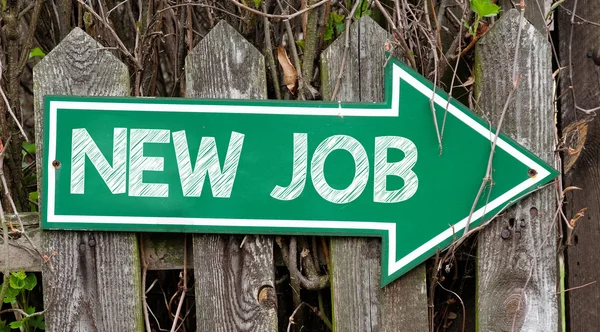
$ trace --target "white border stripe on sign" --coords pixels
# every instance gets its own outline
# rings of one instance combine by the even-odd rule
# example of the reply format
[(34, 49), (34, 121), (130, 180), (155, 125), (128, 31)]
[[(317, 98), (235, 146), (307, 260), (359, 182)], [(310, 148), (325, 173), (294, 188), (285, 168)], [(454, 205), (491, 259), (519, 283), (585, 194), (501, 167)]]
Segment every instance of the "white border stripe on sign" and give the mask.
[[(388, 231), (389, 239), (388, 276), (393, 274), (455, 234), (465, 228), (469, 215), (464, 218), (399, 260), (396, 260), (396, 223), (354, 221), (274, 220), (197, 218), (162, 218), (113, 216), (55, 215), (55, 172), (48, 172), (47, 222), (52, 223), (105, 223), (109, 218), (111, 223), (124, 224), (136, 224), (182, 226), (217, 226), (291, 228), (308, 228)], [(398, 66), (393, 65), (393, 75), (391, 107), (386, 109), (346, 108), (340, 103), (338, 108), (285, 107), (277, 106), (203, 105), (179, 104), (169, 105), (169, 112), (262, 114), (329, 116), (386, 117), (397, 117), (399, 113), (399, 89), (400, 79), (404, 80), (424, 95), (430, 98), (433, 94), (432, 90)], [(57, 117), (57, 109), (81, 109), (90, 110), (164, 112), (166, 104), (157, 103), (135, 103), (68, 101), (51, 101), (49, 112), (49, 133), (47, 169), (53, 169), (52, 161), (56, 159)], [(537, 176), (528, 179), (474, 212), (470, 222), (476, 221), (490, 211), (514, 199), (519, 193), (536, 184), (550, 174), (547, 170), (499, 137), (496, 145), (530, 168), (537, 171)], [(496, 137), (494, 133), (451, 104), (447, 105), (448, 101), (436, 94), (433, 101), (444, 109), (448, 106), (448, 112), (490, 141)]]

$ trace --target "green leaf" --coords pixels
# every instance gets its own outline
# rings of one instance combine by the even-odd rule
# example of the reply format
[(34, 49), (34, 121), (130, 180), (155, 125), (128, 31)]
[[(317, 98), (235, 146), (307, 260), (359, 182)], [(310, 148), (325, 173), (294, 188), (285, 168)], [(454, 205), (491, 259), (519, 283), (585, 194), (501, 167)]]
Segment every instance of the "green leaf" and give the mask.
[(27, 274), (21, 268), (21, 270), (14, 272), (11, 273), (11, 277), (13, 277), (13, 276), (21, 280), (25, 280), (27, 276)]
[(11, 329), (17, 329), (21, 327), (22, 325), (23, 327), (23, 321), (13, 321), (15, 322), (11, 322), (9, 325)]
[(24, 285), (25, 287), (25, 282), (24, 280), (17, 277), (11, 275), (10, 280), (9, 278), (10, 287), (17, 290), (23, 289)]
[(34, 57), (40, 57), (42, 58), (46, 56), (46, 53), (41, 50), (41, 48), (37, 47), (35, 47), (30, 51), (29, 58), (30, 59)]
[(305, 43), (305, 41), (303, 40), (299, 40), (295, 42), (297, 46), (301, 48), (302, 49), (304, 49)]
[(463, 24), (465, 28), (470, 29), (471, 27), (468, 22), (464, 19), (461, 19), (461, 21)]
[(330, 24), (329, 23), (326, 27), (324, 35), (324, 40), (327, 41), (332, 39), (333, 38), (334, 30), (332, 25)]
[(43, 316), (37, 316), (29, 320), (29, 326), (35, 328), (42, 330), (46, 330), (45, 321), (43, 320)]
[(358, 19), (359, 19), (364, 16), (368, 16), (371, 15), (371, 10), (368, 9), (369, 3), (369, 1), (367, 0), (361, 0), (361, 3), (357, 9), (355, 13), (355, 18)]
[(338, 35), (344, 32), (345, 28), (345, 23), (343, 22), (341, 23), (339, 23), (335, 25), (335, 29)]
[(263, 0), (253, 0), (255, 7), (258, 9), (262, 1)]
[(331, 40), (334, 38), (334, 34), (336, 31), (339, 35), (340, 31), (338, 29), (340, 25), (344, 26), (344, 24), (345, 16), (337, 13), (335, 12), (331, 12), (330, 15), (327, 26), (326, 27), (324, 35), (324, 40), (329, 41), (327, 40)]
[(24, 311), (28, 314), (30, 315), (35, 313), (36, 309), (35, 311), (35, 307), (26, 307)]
[(26, 151), (31, 154), (35, 154), (36, 152), (36, 146), (35, 144), (24, 141), (22, 145), (23, 149)]
[(472, 37), (474, 35), (473, 30), (473, 26), (470, 26), (466, 20), (464, 19), (461, 20), (461, 21), (466, 29), (468, 30)]
[(9, 286), (7, 289), (5, 296), (5, 297), (3, 300), (4, 303), (12, 303), (16, 302), (16, 297), (19, 293), (19, 289), (15, 289)]
[(345, 17), (345, 16), (341, 14), (337, 14), (336, 12), (332, 12), (330, 15), (330, 16), (334, 23), (339, 23), (344, 21)]
[(33, 290), (33, 289), (37, 284), (37, 279), (34, 273), (28, 273), (26, 278), (24, 281), (25, 285), (24, 286), (25, 289), (29, 291)]
[[(34, 202), (37, 202), (39, 197), (38, 191), (33, 192), (29, 193), (29, 199)], [(31, 212), (37, 212), (37, 205), (31, 202), (29, 202), (29, 204)], [(26, 181), (25, 183), (27, 183)]]
[(497, 15), (500, 11), (501, 7), (491, 2), (491, 0), (471, 0), (471, 9), (481, 17), (492, 17)]

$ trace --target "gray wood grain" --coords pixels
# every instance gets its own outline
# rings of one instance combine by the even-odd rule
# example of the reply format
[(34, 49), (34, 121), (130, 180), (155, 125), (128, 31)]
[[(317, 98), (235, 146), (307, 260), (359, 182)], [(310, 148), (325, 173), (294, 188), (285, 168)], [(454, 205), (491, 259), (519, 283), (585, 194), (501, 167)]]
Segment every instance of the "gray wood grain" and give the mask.
[[(330, 246), (332, 299), (333, 305), (334, 329), (339, 332), (398, 331), (428, 331), (427, 293), (426, 288), (425, 266), (421, 265), (384, 288), (380, 288), (381, 256), (381, 239), (369, 238), (331, 238)], [(390, 36), (370, 18), (365, 16), (350, 27), (350, 47), (340, 90), (336, 100), (369, 102), (382, 100), (384, 96), (383, 86), (384, 82), (385, 44)], [(344, 48), (344, 38), (339, 38), (321, 54), (321, 68), (324, 99), (331, 99), (337, 76), (340, 70)]]
[[(271, 237), (249, 235), (240, 248), (244, 236), (218, 235), (195, 235), (193, 240), (194, 248), (194, 268), (196, 299), (197, 331), (277, 331), (276, 297), (274, 287), (273, 242)], [(267, 98), (265, 65), (263, 56), (235, 30), (224, 21), (220, 21), (211, 31), (194, 49), (186, 58), (186, 97), (203, 98), (262, 99)]]
[[(478, 313), (478, 331), (511, 331), (515, 319), (515, 331), (557, 331), (559, 322), (557, 289), (556, 224), (554, 217), (556, 210), (552, 186), (532, 194), (515, 205), (481, 232), (477, 257)], [(553, 140), (555, 128), (553, 122), (551, 50), (546, 37), (525, 20), (520, 19), (520, 15), (515, 9), (506, 12), (494, 26), (479, 42), (476, 48), (476, 100), (480, 100), (477, 106), (496, 125), (513, 85), (513, 65), (516, 41), (520, 21), (522, 25), (517, 71), (521, 78), (513, 100), (510, 104), (502, 128), (509, 135), (553, 166)], [(507, 240), (501, 237), (502, 230), (508, 230), (511, 236)]]
[[(571, 14), (561, 7), (558, 10), (557, 21), (559, 36), (559, 47), (561, 66), (569, 66), (569, 47), (571, 51), (573, 84), (574, 89), (570, 91), (569, 68), (563, 70), (560, 76), (560, 91), (565, 93), (560, 100), (563, 134), (569, 138), (568, 145), (573, 147), (580, 138), (585, 138), (584, 148), (574, 165), (564, 176), (564, 186), (577, 186), (584, 189), (580, 191), (572, 191), (567, 194), (567, 203), (565, 207), (565, 213), (568, 218), (573, 217), (581, 208), (588, 208), (584, 217), (579, 220), (573, 236), (572, 246), (567, 249), (567, 288), (580, 286), (600, 280), (600, 270), (598, 266), (598, 252), (600, 252), (600, 226), (598, 222), (600, 215), (600, 157), (600, 123), (597, 118), (588, 123), (587, 135), (573, 131), (570, 135), (565, 135), (565, 127), (590, 117), (574, 108), (573, 91), (578, 106), (584, 109), (590, 109), (600, 106), (600, 79), (600, 66), (594, 63), (593, 58), (589, 58), (587, 54), (591, 50), (600, 65), (600, 29), (586, 24), (577, 24), (581, 21), (577, 17), (573, 26), (572, 46), (570, 42), (571, 26)], [(569, 323), (570, 332), (596, 331), (600, 325), (600, 284), (596, 283), (583, 288), (567, 292)], [(596, 0), (578, 0), (575, 14), (593, 22), (600, 22), (600, 2)], [(574, 1), (563, 3), (564, 8), (573, 11)]]
[[(140, 271), (137, 237), (133, 234), (117, 233), (51, 231), (43, 233), (42, 250), (49, 255), (56, 253), (52, 258), (54, 274), (45, 269), (43, 275), (45, 305), (50, 309), (46, 314), (47, 331), (143, 331)], [(122, 96), (129, 94), (129, 77), (127, 67), (83, 31), (76, 28), (50, 53), (34, 68), (34, 95), (35, 101), (38, 185), (41, 193), (43, 142), (43, 95)]]

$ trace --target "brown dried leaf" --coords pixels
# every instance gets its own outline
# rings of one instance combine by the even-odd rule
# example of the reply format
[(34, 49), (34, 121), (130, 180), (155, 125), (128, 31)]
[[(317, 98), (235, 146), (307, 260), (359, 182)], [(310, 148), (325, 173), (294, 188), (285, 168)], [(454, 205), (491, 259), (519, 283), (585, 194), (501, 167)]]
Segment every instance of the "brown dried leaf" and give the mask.
[(567, 148), (567, 152), (564, 157), (564, 173), (566, 174), (572, 167), (575, 163), (579, 157), (583, 149), (586, 140), (588, 127), (588, 123), (591, 119), (582, 119), (566, 126), (563, 130), (563, 141)]
[(467, 87), (473, 84), (474, 84), (475, 79), (474, 76), (470, 76), (463, 84), (458, 86), (459, 87)]
[(573, 216), (570, 221), (569, 224), (571, 227), (575, 227), (576, 223), (580, 218), (584, 216), (588, 208), (583, 208)]
[(583, 190), (582, 188), (574, 186), (570, 186), (566, 188), (565, 188), (562, 193), (563, 197), (567, 192), (574, 190)]
[(285, 49), (282, 45), (278, 45), (278, 61), (282, 68), (283, 72), (284, 83), (285, 83), (290, 93), (294, 94), (297, 86), (297, 81), (298, 77), (297, 72), (290, 60)]

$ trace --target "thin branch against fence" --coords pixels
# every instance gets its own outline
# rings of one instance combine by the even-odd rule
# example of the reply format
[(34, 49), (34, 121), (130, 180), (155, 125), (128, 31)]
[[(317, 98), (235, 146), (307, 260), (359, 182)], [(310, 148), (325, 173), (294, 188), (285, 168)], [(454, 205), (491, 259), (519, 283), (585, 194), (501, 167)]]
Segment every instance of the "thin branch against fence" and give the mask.
[(455, 292), (444, 287), (441, 283), (437, 282), (438, 285), (444, 290), (450, 293), (454, 296), (460, 301), (462, 308), (462, 327), (461, 331), (464, 332), (466, 327), (466, 311), (464, 303), (461, 297)]
[[(462, 47), (462, 38), (460, 38), (463, 32), (463, 25), (459, 25), (459, 34), (457, 39), (458, 45), (458, 50), (459, 56), (457, 57), (451, 81), (450, 86), (448, 93), (448, 97), (443, 118), (440, 135), (442, 141), (444, 136), (445, 126), (446, 122), (450, 104), (452, 97), (455, 81), (458, 75), (457, 74), (459, 64), (461, 59), (460, 55)], [(467, 15), (463, 14), (463, 18)], [(444, 58), (447, 62), (447, 57), (446, 59), (444, 55)]]
[(290, 332), (291, 328), (292, 325), (295, 324), (294, 318), (296, 314), (302, 306), (305, 306), (311, 309), (323, 322), (329, 330), (332, 330), (332, 324), (331, 322), (321, 311), (305, 302), (301, 302), (292, 313), (289, 318), (289, 324), (288, 322), (287, 332)]
[[(282, 99), (281, 90), (278, 73), (273, 54), (273, 49), (271, 41), (271, 24), (268, 18), (263, 16), (263, 27), (265, 36), (264, 39), (265, 46), (264, 49), (265, 56), (269, 69), (271, 77), (273, 83), (273, 87), (275, 95), (278, 100)], [(262, 4), (262, 8), (263, 12), (267, 13), (267, 5), (263, 0)]]
[[(429, 100), (429, 104), (438, 143), (439, 153), (441, 156), (443, 151), (442, 144), (442, 140), (438, 123), (434, 100), (437, 93), (438, 76), (438, 72), (439, 62), (437, 50), (435, 46), (435, 43), (432, 39), (428, 31), (431, 31), (431, 27), (429, 24), (429, 30), (425, 30), (425, 28), (420, 25), (418, 26), (423, 30), (423, 32), (430, 44), (433, 57), (434, 61), (434, 78), (432, 90), (432, 93)], [(428, 6), (424, 5), (426, 16), (428, 16)], [(429, 20), (426, 21), (429, 22)]]
[(374, 0), (375, 3), (380, 11), (383, 15), (395, 34), (396, 39), (400, 44), (403, 49), (403, 56), (409, 61), (409, 65), (414, 69), (418, 69), (413, 55), (408, 45), (404, 39), (404, 37), (393, 20), (380, 2), (379, 0)]
[(236, 0), (230, 0), (233, 4), (240, 8), (261, 16), (274, 19), (279, 19), (287, 21), (302, 14), (320, 6), (332, 0), (323, 0), (316, 3), (294, 13), (285, 15), (269, 14), (253, 8), (246, 5)]
[[(0, 201), (0, 223), (2, 227), (3, 235), (3, 239), (5, 258), (5, 267), (3, 271), (3, 281), (2, 286), (0, 290), (0, 300), (4, 299), (9, 283), (9, 271), (10, 261), (8, 239), (9, 241), (8, 233), (8, 229), (1, 200)], [(3, 168), (4, 155), (7, 150), (6, 146), (2, 145), (1, 138), (0, 140), (0, 169), (4, 169)], [(7, 145), (10, 140), (10, 135), (7, 142)]]
[(156, 11), (156, 14), (159, 14), (163, 12), (174, 8), (188, 6), (199, 7), (216, 10), (231, 16), (241, 20), (243, 20), (243, 18), (242, 17), (224, 9), (219, 7), (207, 4), (201, 3), (183, 3), (181, 4), (171, 5)]
[[(27, 142), (31, 142), (30, 141), (20, 122), (17, 118), (10, 105), (10, 103), (7, 98), (3, 89), (1, 85), (0, 87), (0, 93), (8, 111), (11, 116), (18, 127), (21, 133)], [(1, 71), (2, 67), (0, 63), (0, 69)]]
[(80, 4), (90, 13), (99, 20), (110, 33), (117, 43), (121, 52), (126, 55), (126, 57), (130, 60), (137, 70), (143, 69), (140, 63), (136, 57), (130, 53), (126, 46), (123, 43), (116, 32), (107, 21), (107, 18), (104, 18), (97, 13), (94, 9), (84, 2), (84, 0), (77, 0), (79, 4)]
[(596, 281), (598, 280), (594, 280), (594, 281), (578, 286), (572, 287), (561, 291), (556, 293), (557, 295), (571, 291), (587, 287), (588, 286), (592, 285), (598, 282)]
[[(140, 258), (142, 265), (142, 280), (141, 284), (143, 289), (145, 289), (146, 285), (148, 266), (146, 259), (144, 239), (141, 235), (139, 239), (140, 253)], [(147, 296), (148, 290), (154, 286), (154, 282), (150, 287), (141, 294), (142, 298), (142, 302), (144, 307), (144, 319), (147, 332), (152, 330), (151, 329), (148, 312)]]
[(171, 332), (175, 332), (177, 327), (182, 306), (186, 296), (187, 290), (187, 236), (184, 236), (184, 242), (183, 273), (182, 271), (183, 276), (182, 279), (183, 279), (181, 291), (181, 295), (179, 303), (174, 317), (173, 322), (171, 329)]
[(344, 50), (341, 63), (340, 70), (336, 78), (335, 86), (331, 98), (331, 100), (335, 101), (340, 88), (342, 79), (345, 71), (345, 66), (347, 61), (349, 48), (350, 48), (350, 27), (352, 18), (358, 7), (361, 2), (360, 0), (356, 0), (355, 3), (350, 12), (346, 17), (345, 21), (345, 39)]
[[(573, 105), (576, 109), (577, 104), (575, 91), (573, 77), (573, 72), (572, 49), (572, 44), (574, 28), (576, 11), (578, 0), (574, 0), (573, 5), (573, 9), (570, 21), (571, 24), (568, 45), (568, 66), (570, 90), (572, 95)], [(577, 112), (575, 112), (575, 120), (577, 120)]]
[(477, 194), (472, 205), (463, 233), (463, 237), (468, 234), (470, 223), (472, 219), (475, 209), (484, 190), (487, 185), (491, 180), (492, 174), (492, 169), (493, 159), (497, 142), (503, 122), (504, 118), (514, 94), (516, 90), (521, 77), (519, 75), (513, 83), (513, 87), (509, 93), (500, 116), (494, 137), (492, 142), (491, 149), (489, 157), (485, 175), (483, 179)]
[(46, 0), (37, 0), (36, 2), (32, 2), (32, 4), (36, 4), (29, 23), (29, 27), (25, 41), (22, 47), (20, 59), (18, 68), (17, 72), (23, 73), (25, 67), (29, 58), (31, 46), (33, 42), (35, 33), (42, 8), (42, 6)]
[(559, 8), (563, 9), (569, 15), (575, 15), (573, 16), (577, 18), (582, 21), (581, 22), (577, 22), (573, 21), (573, 23), (578, 24), (589, 24), (598, 27), (600, 27), (600, 23), (588, 20), (574, 13), (574, 10), (572, 11), (566, 8), (562, 5), (560, 5)]

